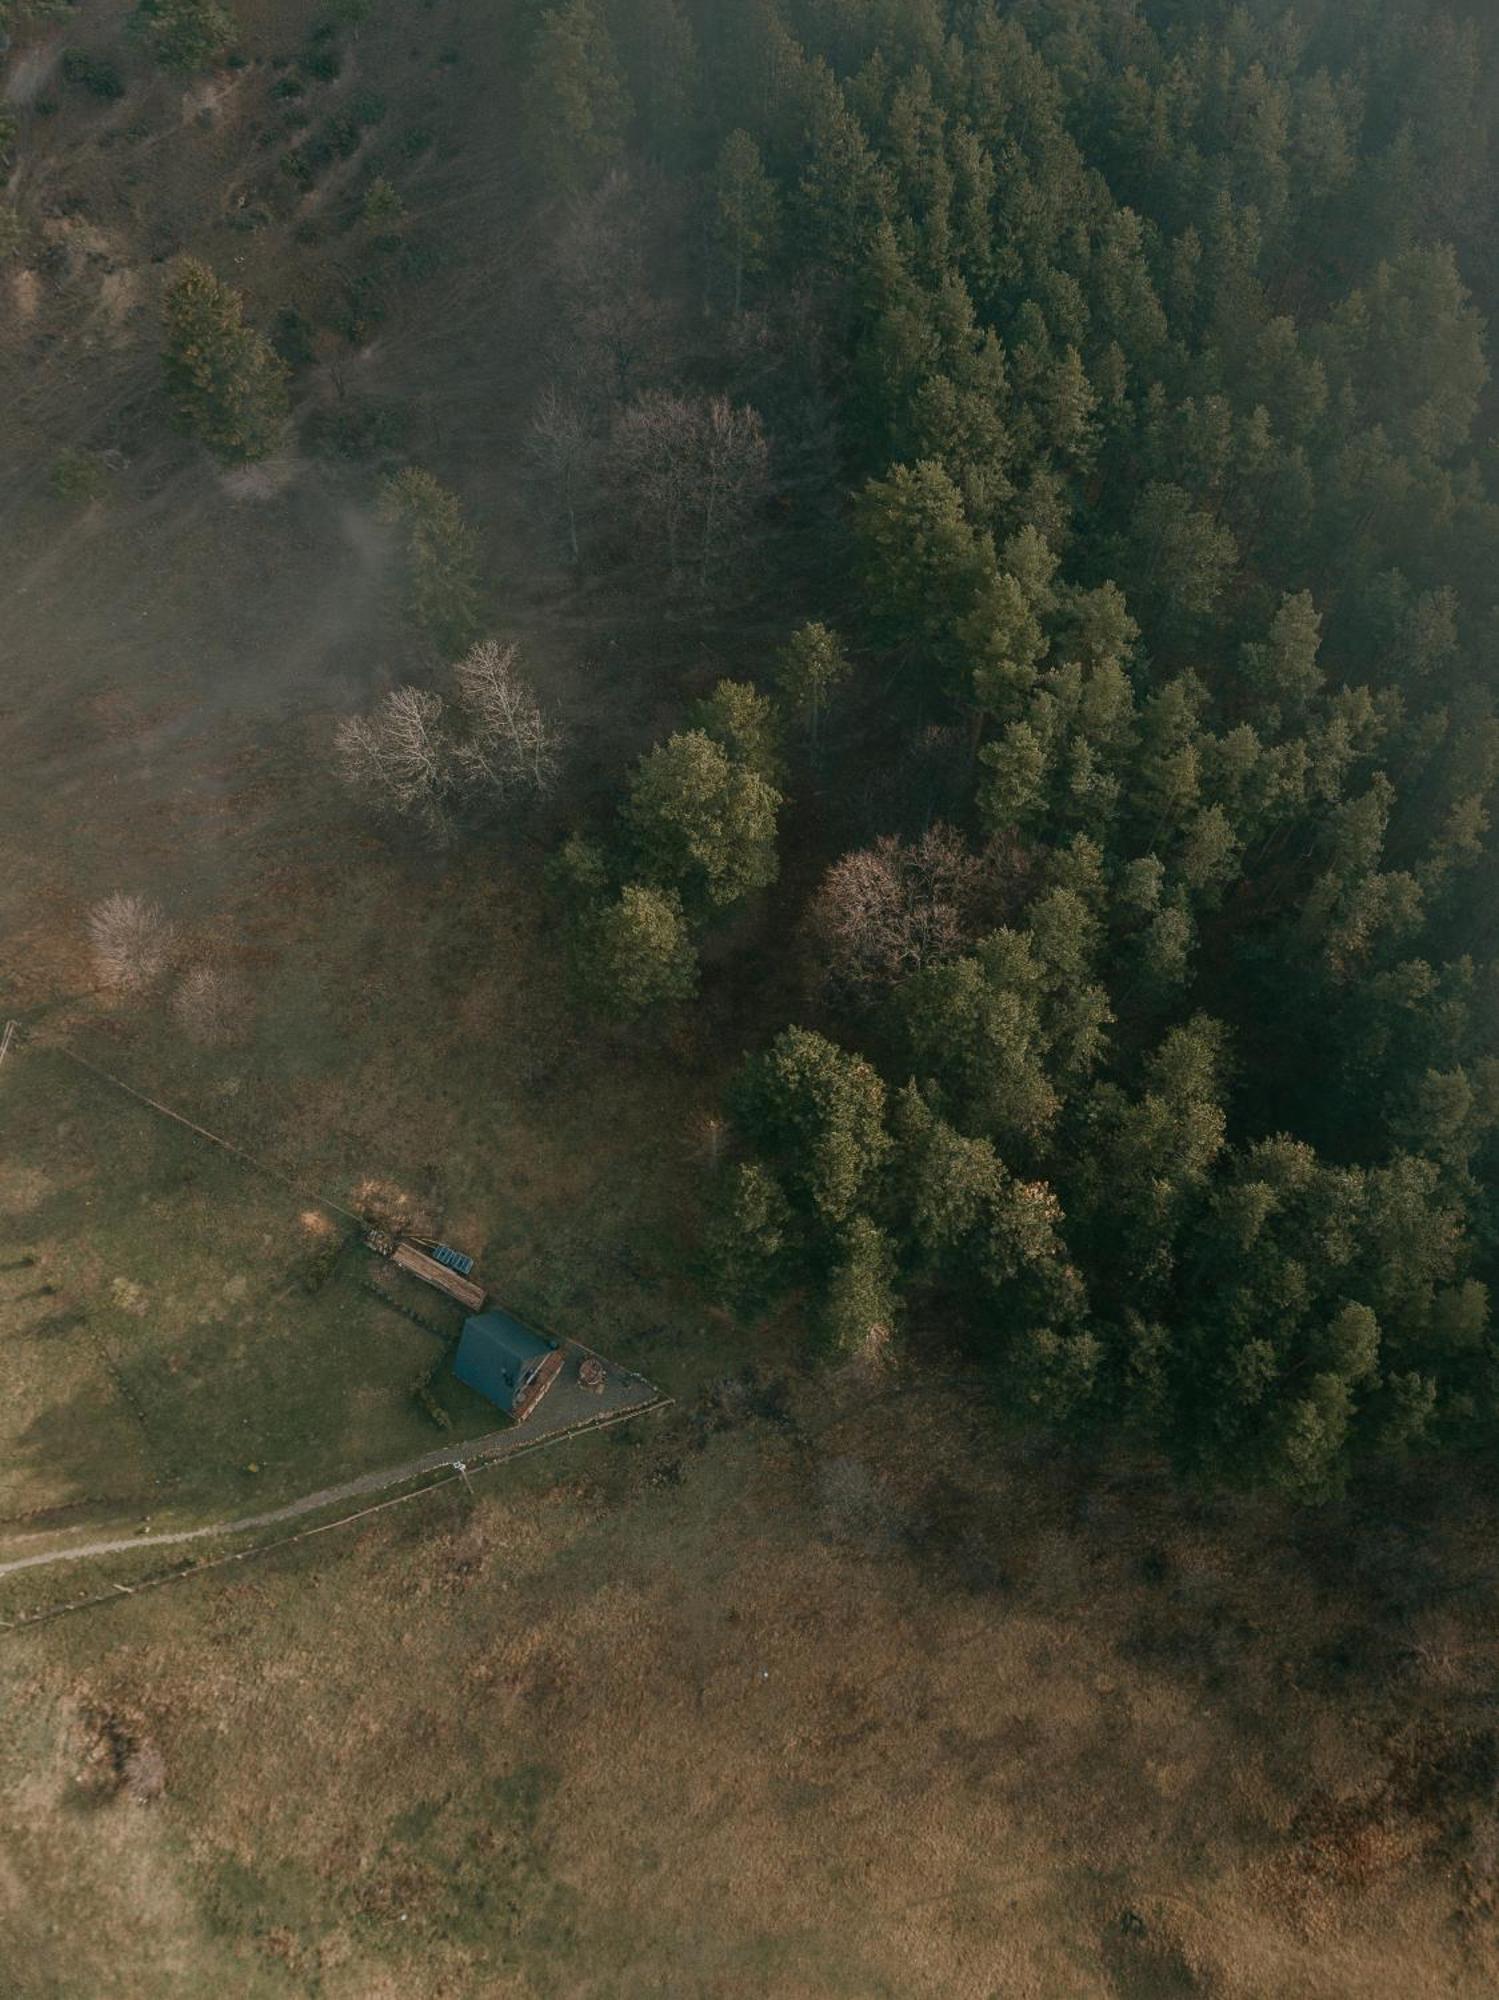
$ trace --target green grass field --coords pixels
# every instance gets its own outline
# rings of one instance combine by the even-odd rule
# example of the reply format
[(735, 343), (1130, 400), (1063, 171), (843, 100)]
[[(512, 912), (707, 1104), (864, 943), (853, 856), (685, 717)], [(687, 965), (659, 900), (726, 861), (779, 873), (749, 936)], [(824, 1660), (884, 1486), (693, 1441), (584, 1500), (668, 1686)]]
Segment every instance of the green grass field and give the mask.
[[(25, 1047), (4, 1074), (7, 1145), (0, 1238), (0, 1306), (10, 1373), (0, 1457), (0, 1509), (10, 1521), (39, 1509), (68, 1509), (68, 1522), (129, 1508), (154, 1515), (265, 1497), (269, 1501), (429, 1449), (439, 1436), (412, 1404), (411, 1386), (440, 1350), (432, 1338), (358, 1288), (374, 1268), (346, 1225), (41, 1047)], [(458, 1436), (498, 1427), (496, 1412), (454, 1384), (450, 1397)], [(445, 1331), (457, 1330), (460, 1310), (417, 1285), (399, 1294)]]

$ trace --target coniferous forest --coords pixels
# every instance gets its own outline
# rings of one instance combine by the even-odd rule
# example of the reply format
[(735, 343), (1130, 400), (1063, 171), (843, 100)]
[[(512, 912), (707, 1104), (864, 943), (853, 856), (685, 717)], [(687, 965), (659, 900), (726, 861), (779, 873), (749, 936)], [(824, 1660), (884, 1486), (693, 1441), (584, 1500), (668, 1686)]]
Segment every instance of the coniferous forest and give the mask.
[(595, 326), (593, 388), (614, 369), (612, 417), (570, 405), (578, 456), (592, 450), (661, 538), (667, 582), (688, 597), (733, 603), (744, 549), (783, 621), (754, 680), (724, 681), (628, 774), (618, 816), (572, 836), (552, 863), (582, 994), (603, 1013), (637, 1017), (692, 1000), (700, 951), (746, 898), (766, 957), (796, 963), (739, 1069), (703, 1257), (715, 1293), (748, 1316), (792, 1299), (834, 1352), (881, 1334), (959, 1347), (1007, 1409), (1076, 1437), (1137, 1438), (1191, 1472), (1320, 1499), (1362, 1467), (1492, 1446), (1499, 1415), (1499, 1353), (1490, 1313), (1498, 1098), (1493, 821), (1499, 533), (1487, 327), (1499, 303), (1493, 187), (1494, 34), (1482, 11), (1395, 0), (1222, 5), (1171, 0), (757, 0), (732, 10), (660, 0), (572, 0), (525, 25), (530, 153), (563, 210), (617, 241), (654, 211), (702, 290), (703, 335), (668, 389), (655, 377), (644, 319)]

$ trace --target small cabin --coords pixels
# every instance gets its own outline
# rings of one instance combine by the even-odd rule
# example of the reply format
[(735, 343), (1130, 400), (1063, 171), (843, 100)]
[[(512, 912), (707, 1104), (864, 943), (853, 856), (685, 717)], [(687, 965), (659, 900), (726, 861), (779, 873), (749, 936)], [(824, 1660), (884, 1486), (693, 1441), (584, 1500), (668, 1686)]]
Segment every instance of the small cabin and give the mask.
[(502, 1309), (492, 1308), (466, 1320), (453, 1365), (458, 1379), (519, 1422), (527, 1419), (560, 1372), (564, 1356), (558, 1346)]

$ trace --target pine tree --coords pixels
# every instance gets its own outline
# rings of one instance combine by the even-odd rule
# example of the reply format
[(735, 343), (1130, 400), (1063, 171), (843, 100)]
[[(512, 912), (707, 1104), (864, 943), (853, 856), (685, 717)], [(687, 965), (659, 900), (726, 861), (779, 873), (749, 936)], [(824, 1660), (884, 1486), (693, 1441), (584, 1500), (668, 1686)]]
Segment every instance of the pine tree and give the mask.
[(775, 248), (780, 206), (776, 188), (765, 171), (759, 147), (748, 133), (739, 130), (729, 134), (720, 150), (715, 177), (715, 238), (729, 275), (733, 313), (738, 314), (742, 308), (746, 280), (763, 274)]
[(707, 698), (694, 705), (689, 717), (689, 725), (707, 735), (740, 764), (777, 788), (784, 777), (778, 720), (773, 701), (746, 682), (722, 680)]
[(747, 1061), (730, 1095), (737, 1127), (771, 1162), (793, 1208), (823, 1230), (834, 1232), (846, 1225), (876, 1188), (892, 1145), (884, 1124), (885, 1087), (871, 1064), (812, 1031), (788, 1027), (764, 1053)]
[(537, 34), (525, 91), (530, 157), (536, 161), (549, 191), (579, 195), (594, 187), (622, 158), (631, 117), (629, 96), (605, 20), (594, 0), (568, 0), (568, 4), (544, 13)]
[(822, 623), (810, 622), (800, 627), (782, 650), (777, 663), (777, 688), (787, 710), (805, 723), (813, 751), (818, 745), (822, 721), (834, 695), (848, 681), (852, 668), (836, 633)]
[(178, 426), (194, 436), (224, 463), (245, 463), (263, 458), (274, 448), (288, 411), (285, 368), (263, 337), (244, 323), (242, 297), (197, 259), (183, 259), (164, 299), (164, 380)]
[(399, 524), (404, 534), (406, 561), (406, 607), (409, 617), (451, 658), (463, 653), (478, 637), (480, 600), (476, 538), (464, 518), (461, 503), (430, 472), (410, 466), (387, 481), (381, 497), (384, 518)]

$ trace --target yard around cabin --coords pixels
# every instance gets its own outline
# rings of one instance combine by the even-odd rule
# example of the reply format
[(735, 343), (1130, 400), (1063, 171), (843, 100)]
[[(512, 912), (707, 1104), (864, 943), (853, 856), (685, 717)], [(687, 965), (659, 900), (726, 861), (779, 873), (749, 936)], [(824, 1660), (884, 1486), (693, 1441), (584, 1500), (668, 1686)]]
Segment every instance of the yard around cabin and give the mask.
[[(44, 266), (0, 265), (0, 524), (0, 1013), (27, 1023), (0, 1076), (0, 1560), (37, 1544), (233, 1517), (498, 1426), (497, 1412), (447, 1381), (440, 1434), (411, 1399), (437, 1342), (358, 1287), (383, 1276), (315, 1197), (385, 1211), (470, 1250), (495, 1293), (554, 1338), (579, 1337), (674, 1395), (673, 1410), (446, 1485), (351, 1527), (0, 1636), (0, 1987), (20, 2000), (592, 2000), (1172, 2000), (1367, 2000), (1496, 1990), (1492, 1504), (1413, 1491), (1396, 1525), (1375, 1505), (1328, 1516), (1180, 1489), (1153, 1463), (1084, 1464), (1007, 1426), (944, 1352), (918, 1370), (809, 1369), (798, 1309), (742, 1326), (702, 1296), (693, 1249), (736, 1004), (725, 994), (661, 1034), (596, 1030), (573, 1006), (542, 866), (558, 828), (523, 824), (434, 853), (373, 823), (330, 774), (336, 722), (430, 663), (399, 613), (394, 546), (358, 470), (297, 449), (248, 474), (225, 474), (156, 425), (158, 257), (189, 245), (254, 294), (326, 305), (329, 193), (310, 193), (295, 228), (243, 222), (245, 132), (269, 86), (259, 71), (182, 84), (132, 74), (124, 103), (87, 102), (55, 82), (63, 36), (107, 45), (128, 8), (103, 0), (43, 35), (21, 197), (54, 248)], [(422, 214), (465, 251), (337, 367), (334, 406), (414, 411), (424, 456), (477, 505), (493, 617), (570, 733), (572, 804), (598, 801), (698, 681), (763, 665), (761, 630), (688, 636), (659, 604), (574, 582), (516, 474), (546, 355), (531, 296), (537, 248), (514, 169), (514, 86), (497, 53), (503, 7), (375, 7), (333, 92), (382, 91), (391, 132), (442, 135), (412, 171)], [(115, 890), (159, 900), (194, 958), (232, 974), (243, 1010), (223, 1042), (195, 1043), (165, 1002), (97, 992), (83, 919)], [(5, 1579), (0, 1621), (161, 1571), (147, 1555)], [(73, 509), (50, 490), (55, 453), (104, 433), (122, 440), (104, 497)], [(235, 0), (252, 51), (288, 55), (325, 11), (303, 0)], [(278, 1169), (263, 1176), (69, 1062), (70, 1048)], [(462, 1313), (422, 1286), (395, 1280), (399, 1300), (456, 1332)]]

